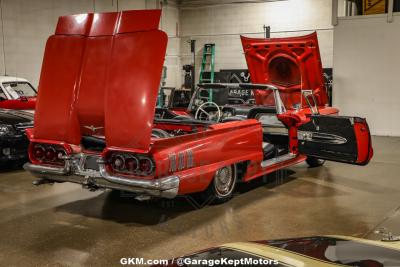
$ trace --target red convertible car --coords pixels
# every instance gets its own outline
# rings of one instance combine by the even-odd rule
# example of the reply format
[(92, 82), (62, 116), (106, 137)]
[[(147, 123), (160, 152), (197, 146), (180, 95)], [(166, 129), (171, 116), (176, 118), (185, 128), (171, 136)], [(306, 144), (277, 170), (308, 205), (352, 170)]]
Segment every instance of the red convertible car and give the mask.
[[(294, 38), (265, 40), (242, 38), (246, 59), (255, 84), (238, 84), (233, 87), (255, 90), (256, 101), (255, 105), (232, 106), (228, 115), (227, 107), (219, 104), (219, 95), (211, 91), (218, 90), (221, 94), (232, 86), (227, 84), (200, 85), (209, 95), (207, 101), (193, 103), (192, 107), (197, 119), (180, 119), (155, 116), (155, 109), (167, 42), (167, 35), (158, 29), (161, 10), (136, 10), (110, 13), (84, 14), (60, 17), (54, 34), (47, 40), (39, 85), (38, 104), (36, 108), (34, 128), (26, 130), (30, 141), (29, 156), (31, 162), (24, 167), (38, 178), (36, 184), (60, 182), (71, 182), (81, 184), (92, 190), (107, 188), (134, 192), (140, 195), (172, 198), (181, 195), (199, 192), (219, 203), (230, 199), (237, 183), (244, 182), (309, 159), (323, 159), (361, 165), (367, 164), (372, 156), (371, 137), (365, 119), (354, 117), (340, 117), (336, 108), (327, 107), (316, 35)], [(271, 150), (276, 150), (278, 155), (270, 154)], [(213, 119), (216, 110), (218, 119)]]

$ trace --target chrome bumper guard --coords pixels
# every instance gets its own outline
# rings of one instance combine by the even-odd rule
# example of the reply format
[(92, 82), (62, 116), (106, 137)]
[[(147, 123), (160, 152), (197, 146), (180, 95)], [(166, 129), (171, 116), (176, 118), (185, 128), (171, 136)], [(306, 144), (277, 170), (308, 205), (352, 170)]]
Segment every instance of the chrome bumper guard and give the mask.
[(179, 188), (179, 177), (175, 175), (168, 176), (156, 179), (140, 179), (123, 177), (109, 174), (106, 169), (105, 163), (103, 159), (99, 159), (97, 162), (99, 166), (99, 171), (93, 170), (86, 170), (82, 168), (80, 163), (81, 159), (66, 158), (64, 167), (57, 167), (40, 165), (29, 163), (24, 164), (24, 169), (32, 173), (34, 176), (39, 178), (57, 182), (69, 182), (81, 184), (85, 187), (94, 189), (99, 188), (105, 188), (114, 189), (142, 194), (152, 196), (166, 198), (173, 198), (177, 196)]

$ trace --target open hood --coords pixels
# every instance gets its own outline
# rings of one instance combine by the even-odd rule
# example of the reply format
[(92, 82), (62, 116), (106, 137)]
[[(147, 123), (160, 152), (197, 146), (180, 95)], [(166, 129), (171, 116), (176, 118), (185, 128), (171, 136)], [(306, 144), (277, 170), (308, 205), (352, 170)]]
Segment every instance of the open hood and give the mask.
[(147, 151), (149, 147), (154, 116), (156, 101), (166, 49), (167, 37), (165, 33), (157, 29), (161, 14), (161, 10), (135, 10), (118, 12), (81, 14), (70, 16), (63, 16), (59, 18), (55, 34), (49, 37), (46, 45), (39, 84), (38, 96), (35, 116), (34, 139), (59, 141), (79, 145), (83, 135), (105, 135), (107, 146)]
[[(305, 36), (266, 39), (241, 37), (242, 44), (247, 64), (251, 77), (252, 83), (266, 83), (275, 85), (280, 89), (281, 97), (287, 109), (293, 108), (299, 104), (305, 105), (305, 101), (301, 101), (301, 90), (312, 89), (320, 106), (326, 105), (328, 101), (323, 75), (317, 36), (316, 32)], [(273, 95), (267, 91), (255, 90), (256, 104), (265, 105), (274, 105)]]

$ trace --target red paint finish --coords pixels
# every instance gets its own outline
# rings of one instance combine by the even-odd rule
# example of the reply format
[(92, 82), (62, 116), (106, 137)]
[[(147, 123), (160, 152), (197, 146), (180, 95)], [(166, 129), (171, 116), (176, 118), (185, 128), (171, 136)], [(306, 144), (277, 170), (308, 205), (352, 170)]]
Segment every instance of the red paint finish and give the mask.
[[(145, 151), (149, 149), (151, 131), (157, 92), (166, 48), (167, 38), (166, 34), (157, 30), (161, 13), (161, 10), (139, 10), (108, 13), (84, 14), (60, 17), (55, 34), (49, 38), (46, 46), (39, 85), (38, 106), (35, 116), (35, 137), (41, 139), (63, 141), (72, 144), (79, 145), (82, 134), (105, 134), (109, 146), (138, 148)], [(137, 120), (137, 116), (143, 116), (143, 120)]]
[(190, 116), (188, 117), (194, 116), (189, 113), (191, 112), (188, 112), (187, 108), (171, 108), (170, 111), (171, 111), (177, 115)]
[(81, 77), (79, 86), (80, 88), (76, 102), (77, 115), (79, 121), (81, 134), (91, 135), (94, 132), (86, 127), (91, 125), (98, 128), (96, 132), (98, 134), (104, 134), (104, 113), (105, 89), (107, 85), (107, 71), (109, 64), (109, 60), (111, 52), (112, 38), (111, 36), (104, 36), (100, 37), (90, 37), (86, 39), (86, 46), (82, 61)]
[[(281, 89), (281, 97), (285, 104), (286, 108), (291, 109), (293, 105), (303, 103), (304, 107), (307, 102), (301, 100), (301, 96), (300, 89), (312, 89), (320, 106), (324, 106), (328, 100), (325, 88), (317, 36), (316, 32), (306, 36), (282, 38), (272, 38), (268, 39), (241, 37), (242, 44), (251, 78), (253, 83), (265, 83), (272, 84)], [(256, 103), (260, 105), (274, 105), (274, 100), (271, 91), (256, 90), (255, 95)]]
[(79, 89), (78, 83), (80, 74), (82, 56), (86, 37), (78, 35), (53, 35), (48, 39), (45, 50), (38, 90), (37, 104), (35, 114), (35, 123), (34, 130), (36, 138), (40, 139), (64, 141), (73, 144), (80, 144), (80, 126), (78, 120), (75, 99)]
[(365, 120), (361, 120), (363, 121), (356, 121), (354, 124), (354, 129), (356, 137), (358, 151), (357, 164), (364, 165), (365, 165), (369, 162), (373, 155), (372, 141), (371, 138), (368, 125)]
[(0, 103), (0, 108), (9, 109), (28, 110), (34, 110), (36, 105), (36, 97), (23, 97), (19, 99), (13, 99), (1, 100)]
[[(152, 179), (175, 175), (179, 177), (179, 194), (188, 194), (205, 190), (221, 167), (232, 165), (240, 166), (243, 174), (239, 179), (247, 181), (303, 161), (308, 157), (298, 153), (297, 128), (310, 120), (311, 110), (305, 107), (299, 110), (290, 109), (286, 112), (277, 116), (289, 129), (288, 141), (292, 155), (291, 159), (277, 163), (264, 161), (263, 140), (263, 128), (257, 120), (251, 119), (222, 123), (208, 124), (184, 122), (176, 123), (167, 120), (154, 123), (154, 114), (168, 37), (164, 32), (157, 30), (161, 12), (157, 10), (140, 10), (114, 13), (88, 14), (60, 17), (55, 34), (47, 41), (39, 85), (39, 91), (34, 128), (26, 131), (31, 143), (29, 151), (31, 160), (34, 164), (44, 164), (35, 160), (32, 151), (35, 143), (56, 145), (64, 148), (67, 154), (97, 154), (107, 161), (115, 153), (127, 153), (138, 154), (151, 160), (156, 166), (149, 172), (127, 172), (123, 169), (107, 167), (107, 171), (127, 178)], [(316, 34), (304, 37), (273, 39), (269, 40), (242, 38), (247, 61), (254, 83), (273, 83), (280, 87), (286, 105), (290, 106), (301, 100), (300, 88), (313, 89), (318, 98), (321, 114), (338, 114), (338, 109), (323, 106), (326, 102)], [(357, 163), (366, 164), (373, 155), (370, 146), (369, 131), (363, 131), (368, 124), (358, 121), (355, 128), (359, 150)], [(82, 135), (104, 136), (106, 147), (102, 152), (85, 150), (81, 143)], [(177, 134), (171, 138), (150, 139), (153, 127)], [(270, 104), (270, 95), (265, 91), (256, 91), (257, 104)], [(177, 108), (177, 114), (188, 114)]]
[(76, 14), (78, 15), (61, 16), (59, 17), (57, 25), (55, 32), (56, 35), (87, 35), (87, 34), (90, 29), (91, 24), (93, 19), (93, 14)]
[(160, 129), (168, 131), (181, 130), (181, 131), (191, 133), (197, 131), (202, 131), (206, 130), (206, 127), (201, 125), (190, 125), (174, 124), (168, 123), (158, 122), (154, 124), (154, 128)]
[(151, 132), (153, 125), (154, 113), (164, 59), (167, 41), (167, 37), (165, 33), (157, 30), (130, 34), (128, 33), (118, 35), (114, 38), (113, 49), (110, 65), (109, 81), (105, 97), (105, 122), (106, 128), (105, 135), (108, 146), (137, 148), (145, 151), (149, 150)]
[(263, 168), (260, 166), (259, 162), (255, 161), (256, 162), (251, 162), (248, 166), (244, 178), (243, 176), (243, 181), (247, 182), (251, 180), (274, 172), (279, 170), (302, 162), (306, 160), (307, 156), (299, 154), (294, 158), (280, 163), (279, 163), (271, 165), (267, 167)]
[[(206, 131), (165, 139), (155, 139), (150, 152), (153, 156), (157, 166), (157, 176), (160, 177), (175, 173), (180, 177), (180, 194), (185, 194), (202, 191), (207, 187), (213, 178), (216, 171), (221, 167), (242, 162), (254, 162), (259, 164), (262, 160), (263, 156), (262, 145), (262, 129), (260, 123), (255, 120), (248, 120), (211, 125)], [(190, 168), (186, 168), (180, 171), (170, 172), (170, 166), (169, 155), (187, 151), (189, 150), (193, 152), (194, 167)]]
[(121, 33), (126, 33), (144, 31), (148, 31), (158, 29), (161, 14), (161, 10), (137, 10), (133, 11), (122, 11), (121, 14), (119, 23), (117, 26), (116, 32), (120, 34)]

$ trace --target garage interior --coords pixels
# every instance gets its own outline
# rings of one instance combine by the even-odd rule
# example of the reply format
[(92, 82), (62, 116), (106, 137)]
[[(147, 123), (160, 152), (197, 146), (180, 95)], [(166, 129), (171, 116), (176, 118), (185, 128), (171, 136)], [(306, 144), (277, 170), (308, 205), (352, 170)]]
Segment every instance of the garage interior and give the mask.
[(260, 240), (330, 234), (379, 239), (375, 231), (385, 227), (395, 234), (400, 234), (399, 174), (400, 170), (400, 127), (395, 116), (400, 115), (398, 81), (400, 13), (392, 12), (368, 15), (356, 15), (356, 1), (334, 0), (276, 0), (272, 1), (196, 0), (71, 0), (1, 0), (0, 74), (27, 78), (37, 89), (46, 40), (53, 32), (59, 16), (73, 14), (141, 9), (162, 9), (160, 28), (168, 34), (168, 45), (165, 59), (166, 75), (163, 86), (181, 89), (185, 79), (183, 66), (193, 64), (190, 41), (195, 40), (195, 83), (199, 80), (204, 44), (215, 43), (215, 70), (247, 68), (240, 41), (240, 35), (264, 38), (267, 25), (271, 37), (299, 36), (317, 31), (323, 69), (333, 69), (332, 105), (340, 109), (340, 115), (354, 115), (367, 118), (373, 139), (374, 156), (367, 166), (358, 166), (329, 162), (318, 168), (308, 168), (304, 162), (239, 186), (232, 201), (219, 205), (203, 205), (186, 196), (171, 200), (155, 199), (140, 201), (127, 195), (109, 191), (90, 192), (75, 184), (58, 184), (36, 187), (32, 185), (34, 177), (19, 166), (7, 165), (0, 171), (0, 264), (6, 266), (117, 266), (121, 257), (169, 258), (230, 242)]

